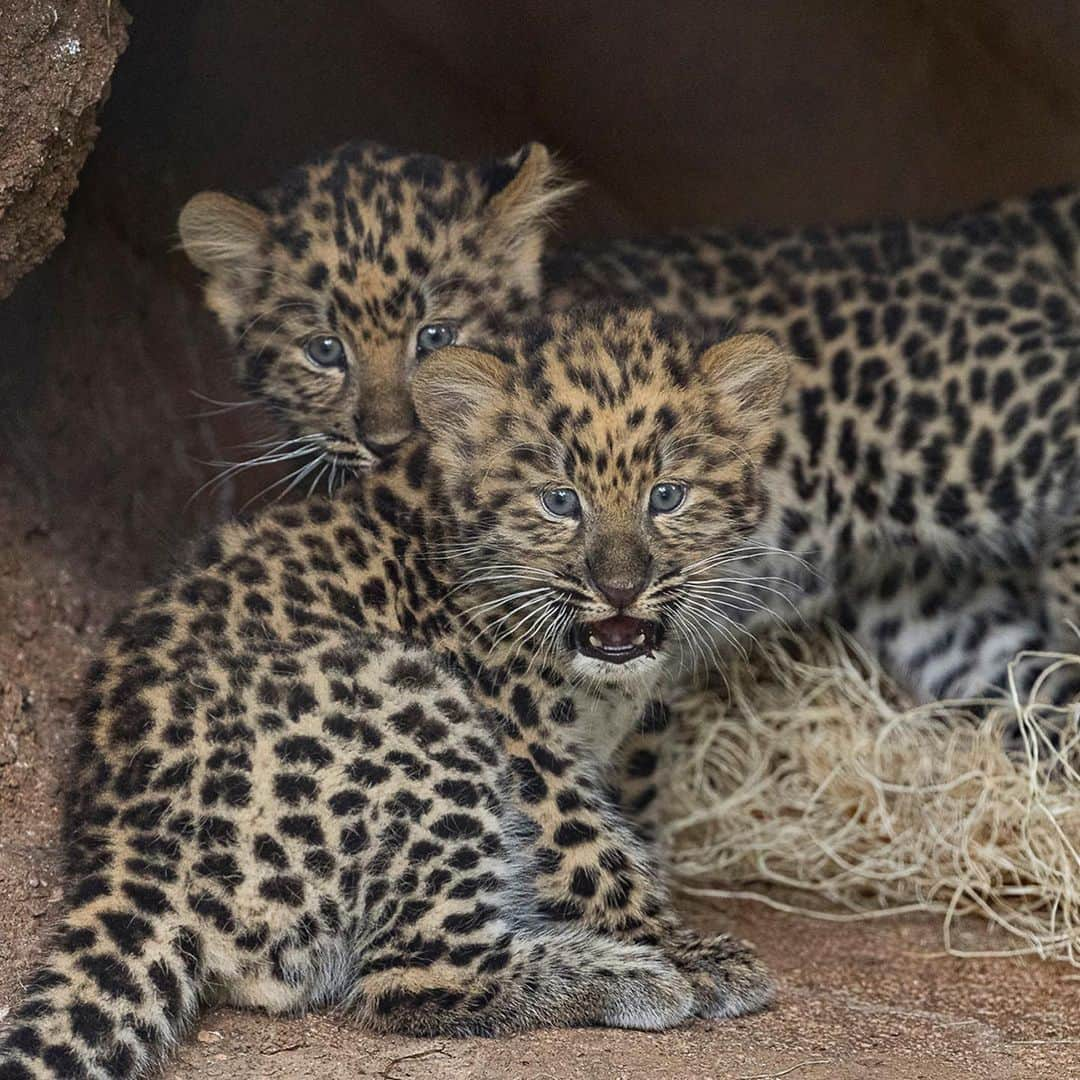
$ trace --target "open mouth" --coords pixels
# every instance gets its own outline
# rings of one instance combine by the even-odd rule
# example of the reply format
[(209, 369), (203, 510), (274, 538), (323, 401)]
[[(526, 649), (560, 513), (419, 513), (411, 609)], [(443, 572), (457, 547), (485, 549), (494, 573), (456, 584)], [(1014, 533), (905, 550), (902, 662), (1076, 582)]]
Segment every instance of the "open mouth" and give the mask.
[(656, 622), (619, 615), (595, 622), (577, 623), (573, 631), (574, 645), (582, 655), (614, 664), (621, 664), (642, 656), (653, 656), (662, 638), (662, 626)]

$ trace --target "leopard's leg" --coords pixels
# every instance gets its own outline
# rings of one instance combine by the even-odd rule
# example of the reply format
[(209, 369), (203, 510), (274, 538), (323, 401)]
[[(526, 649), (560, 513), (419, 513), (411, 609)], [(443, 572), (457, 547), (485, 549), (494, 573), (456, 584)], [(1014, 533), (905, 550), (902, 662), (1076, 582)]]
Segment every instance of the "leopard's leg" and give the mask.
[[(200, 1000), (211, 989), (225, 1000), (291, 1013), (319, 1003), (346, 1004), (373, 1029), (427, 1035), (491, 1035), (543, 1025), (603, 1025), (655, 1030), (677, 1025), (695, 1013), (693, 982), (657, 947), (614, 940), (581, 927), (546, 927), (478, 900), (466, 887), (438, 904), (402, 903), (388, 932), (360, 948), (343, 926), (331, 938), (317, 929), (329, 910), (312, 895), (312, 908), (267, 937), (262, 921), (218, 927), (211, 920), (178, 913), (160, 889), (131, 877), (109, 873), (86, 876), (78, 883), (51, 955), (27, 988), (26, 996), (0, 1034), (0, 1080), (54, 1080), (58, 1077), (133, 1078), (151, 1074), (196, 1015)], [(206, 900), (196, 905), (203, 916), (215, 914)]]
[[(361, 899), (352, 938), (322, 965), (322, 984), (312, 1002), (343, 1006), (373, 1029), (424, 1035), (494, 1035), (543, 1026), (603, 1025), (655, 1030), (673, 1026), (694, 1015), (696, 1000), (691, 981), (655, 943), (620, 940), (583, 924), (551, 923), (536, 885), (535, 825), (513, 797), (514, 781), (509, 774), (492, 786), (467, 771), (435, 783), (401, 774), (389, 817), (371, 818), (368, 829), (376, 843), (367, 851), (357, 893)], [(446, 764), (447, 740), (439, 740), (422, 751), (427, 760), (467, 770), (470, 760), (462, 755)], [(399, 767), (412, 773), (417, 763), (403, 760)], [(475, 739), (467, 750), (482, 752), (482, 743)]]
[(1056, 628), (1065, 628), (1068, 632), (1063, 635), (1072, 652), (1080, 652), (1080, 594), (1080, 522), (1077, 522), (1067, 533), (1063, 540), (1051, 555), (1043, 575), (1050, 608), (1051, 623)]
[(751, 948), (727, 935), (702, 937), (685, 927), (675, 912), (670, 893), (650, 848), (613, 802), (605, 773), (582, 746), (564, 742), (561, 754), (553, 753), (549, 744), (519, 744), (515, 751), (516, 773), (524, 786), (522, 806), (536, 829), (534, 881), (542, 913), (549, 919), (583, 925), (625, 941), (658, 947), (690, 980), (695, 987), (697, 1016), (737, 1016), (767, 1007), (772, 998), (772, 982)]
[(645, 709), (638, 724), (617, 749), (611, 767), (613, 800), (654, 858), (662, 858), (660, 819), (660, 788), (664, 766), (664, 743), (672, 722), (670, 708), (657, 701)]
[(1013, 685), (1023, 703), (1038, 683), (1038, 702), (1055, 707), (1068, 707), (1080, 701), (1080, 672), (1075, 665), (1052, 668), (1053, 661), (1038, 653), (1052, 653), (1066, 646), (1060, 630), (1053, 625), (1047, 593), (1036, 571), (1010, 570), (945, 561), (921, 554), (899, 561), (882, 575), (871, 589), (850, 591), (841, 598), (841, 615), (844, 625), (923, 701), (1008, 697)]
[(367, 960), (345, 1003), (369, 1028), (425, 1036), (490, 1036), (521, 1031), (538, 1026), (606, 1026), (658, 1031), (681, 1023), (695, 1014), (695, 998), (690, 979), (657, 947), (620, 941), (582, 927), (538, 925), (525, 930), (500, 912), (470, 934), (469, 944), (451, 943), (440, 953), (439, 942), (446, 942), (445, 915), (438, 915), (439, 926), (413, 928), (413, 936), (390, 937), (384, 948)]

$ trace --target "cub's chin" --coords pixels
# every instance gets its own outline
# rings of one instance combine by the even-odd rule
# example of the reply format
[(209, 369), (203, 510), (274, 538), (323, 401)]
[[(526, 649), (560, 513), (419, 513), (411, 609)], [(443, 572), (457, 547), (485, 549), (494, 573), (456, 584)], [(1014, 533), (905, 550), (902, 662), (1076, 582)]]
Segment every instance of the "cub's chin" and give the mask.
[(371, 470), (380, 462), (381, 457), (362, 443), (341, 441), (332, 439), (325, 442), (327, 458), (342, 470), (351, 473), (358, 473)]

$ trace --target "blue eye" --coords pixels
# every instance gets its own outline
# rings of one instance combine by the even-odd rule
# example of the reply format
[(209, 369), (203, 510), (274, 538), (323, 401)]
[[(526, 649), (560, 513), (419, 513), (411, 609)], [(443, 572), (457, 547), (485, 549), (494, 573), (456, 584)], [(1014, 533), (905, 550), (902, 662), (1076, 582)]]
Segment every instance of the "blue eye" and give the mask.
[(345, 348), (340, 338), (330, 335), (315, 335), (305, 343), (305, 354), (314, 365), (321, 368), (345, 368)]
[(541, 501), (545, 509), (554, 516), (562, 517), (575, 518), (580, 515), (580, 499), (574, 490), (569, 488), (556, 488), (545, 491), (541, 496)]
[(452, 323), (434, 323), (422, 326), (417, 335), (417, 342), (416, 351), (419, 356), (453, 345), (457, 338), (457, 329)]
[(650, 494), (649, 505), (651, 512), (660, 514), (673, 512), (681, 506), (687, 495), (687, 486), (681, 483), (669, 482), (663, 482), (654, 486)]

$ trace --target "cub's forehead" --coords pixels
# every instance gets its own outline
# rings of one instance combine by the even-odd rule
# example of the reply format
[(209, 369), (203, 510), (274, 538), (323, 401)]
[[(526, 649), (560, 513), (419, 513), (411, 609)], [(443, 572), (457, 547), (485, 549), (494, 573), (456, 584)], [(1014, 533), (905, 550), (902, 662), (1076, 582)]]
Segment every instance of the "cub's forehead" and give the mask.
[(338, 309), (347, 322), (406, 316), (405, 305), (419, 282), (427, 281), (443, 256), (447, 230), (460, 220), (468, 220), (478, 197), (478, 181), (468, 167), (430, 156), (399, 154), (371, 143), (344, 147), (323, 160), (294, 169), (280, 184), (261, 195), (259, 205), (269, 214), (269, 257), (282, 273), (266, 286), (273, 294), (313, 293)]
[(402, 154), (373, 143), (353, 143), (339, 148), (324, 158), (298, 167), (262, 196), (265, 209), (279, 217), (310, 213), (318, 219), (340, 218), (356, 227), (378, 222), (394, 212), (425, 213), (438, 220), (464, 212), (476, 198), (480, 180), (476, 170), (468, 165), (448, 161), (432, 155)]
[(607, 428), (621, 421), (634, 431), (659, 413), (663, 426), (671, 427), (671, 409), (694, 402), (693, 348), (683, 336), (662, 337), (657, 331), (652, 314), (632, 311), (585, 318), (579, 322), (567, 317), (546, 322), (523, 334), (510, 360), (518, 376), (514, 381), (522, 396), (545, 411), (561, 417), (574, 416), (576, 428), (597, 425)]
[[(692, 369), (693, 349), (685, 339), (665, 340), (655, 332), (652, 317), (627, 312), (579, 323), (554, 320), (519, 338), (510, 360), (506, 412), (534, 427), (566, 475), (579, 480), (584, 474), (618, 483), (649, 467), (660, 469), (678, 456), (680, 446), (694, 441), (686, 437), (705, 423), (701, 387), (695, 387)], [(507, 424), (508, 435), (520, 425)]]

